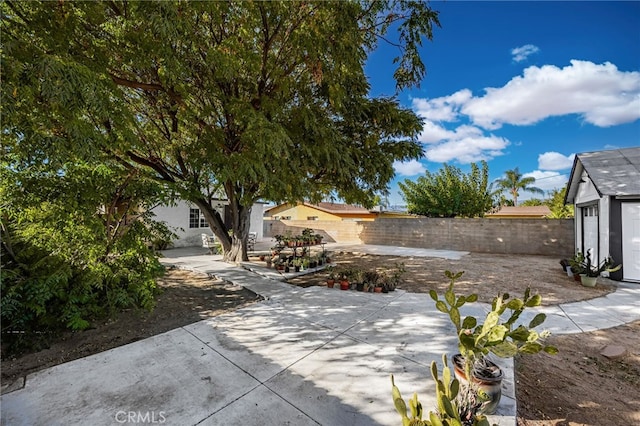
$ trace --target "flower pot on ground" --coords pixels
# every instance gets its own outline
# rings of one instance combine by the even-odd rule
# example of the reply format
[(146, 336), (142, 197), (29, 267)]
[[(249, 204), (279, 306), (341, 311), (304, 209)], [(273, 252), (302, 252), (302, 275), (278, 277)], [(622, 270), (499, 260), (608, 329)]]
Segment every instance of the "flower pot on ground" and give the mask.
[(359, 282), (361, 283), (356, 283), (356, 290), (361, 292), (364, 291), (365, 283), (363, 282)]
[(599, 264), (592, 264), (591, 253), (591, 248), (587, 252), (581, 265), (581, 281), (584, 287), (595, 287), (597, 279), (603, 272), (616, 272), (623, 266), (620, 264), (614, 267), (614, 261), (611, 256), (607, 256), (604, 261)]
[[(478, 399), (475, 404), (479, 405), (478, 410), (488, 414), (494, 413), (497, 407), (501, 397), (501, 390), (502, 380), (504, 376), (502, 369), (494, 363), (486, 358), (482, 358), (481, 362), (475, 364), (473, 368), (472, 375), (474, 385), (483, 397)], [(460, 354), (455, 354), (452, 358), (455, 376), (463, 387), (469, 388), (467, 376), (465, 372), (465, 358)]]
[(583, 287), (595, 287), (597, 283), (597, 277), (593, 277), (589, 276), (586, 274), (581, 274), (580, 277), (580, 281)]
[(383, 287), (381, 286), (375, 286), (374, 288), (374, 292), (377, 293), (382, 293)]
[(340, 289), (343, 290), (349, 290), (350, 286), (349, 281), (345, 280), (341, 280), (340, 283)]
[[(526, 325), (516, 323), (524, 310), (541, 305), (541, 295), (531, 295), (530, 289), (526, 288), (523, 299), (512, 298), (507, 294), (497, 296), (492, 300), (491, 310), (486, 316), (483, 323), (471, 315), (461, 319), (460, 309), (463, 305), (477, 301), (478, 295), (456, 295), (453, 290), (455, 281), (461, 277), (464, 272), (454, 273), (446, 270), (445, 275), (451, 280), (442, 300), (434, 289), (430, 291), (430, 296), (436, 303), (436, 309), (447, 314), (457, 331), (460, 356), (456, 356), (454, 364), (461, 372), (460, 377), (465, 379), (456, 400), (462, 418), (475, 417), (479, 414), (491, 414), (496, 408), (499, 402), (499, 392), (492, 397), (487, 397), (480, 387), (478, 382), (488, 381), (493, 382), (501, 380), (502, 371), (485, 357), (490, 353), (501, 358), (511, 358), (518, 354), (532, 354), (542, 351), (552, 354), (557, 353), (557, 349), (543, 344), (543, 340), (549, 335), (548, 331), (537, 332), (533, 330), (545, 321), (546, 315), (540, 312)], [(465, 380), (471, 376), (471, 381)]]
[(335, 284), (335, 280), (333, 279), (328, 279), (327, 282), (327, 287), (329, 288), (333, 288)]

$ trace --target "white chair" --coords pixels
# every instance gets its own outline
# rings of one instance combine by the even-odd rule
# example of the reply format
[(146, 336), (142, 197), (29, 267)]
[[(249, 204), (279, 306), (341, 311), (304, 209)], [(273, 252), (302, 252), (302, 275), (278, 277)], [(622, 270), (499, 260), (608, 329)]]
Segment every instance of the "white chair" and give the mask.
[(255, 249), (255, 245), (257, 241), (257, 232), (249, 232), (247, 242), (247, 250), (252, 251), (256, 250)]
[(217, 254), (218, 250), (215, 236), (208, 235), (203, 233), (202, 235), (201, 233), (202, 243), (202, 247), (206, 248), (209, 250), (209, 254)]

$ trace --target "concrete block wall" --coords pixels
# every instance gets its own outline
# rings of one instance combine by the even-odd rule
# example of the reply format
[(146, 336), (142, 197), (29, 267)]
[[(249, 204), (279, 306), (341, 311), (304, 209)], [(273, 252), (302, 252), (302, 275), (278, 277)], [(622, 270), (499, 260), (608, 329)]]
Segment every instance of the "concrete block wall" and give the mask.
[(486, 253), (513, 254), (531, 254), (568, 257), (574, 254), (574, 230), (573, 219), (488, 219), (428, 218), (380, 218), (373, 221), (281, 221), (265, 220), (264, 237), (271, 237), (278, 234), (286, 235), (288, 230), (294, 235), (308, 227), (325, 236), (325, 242), (357, 243), (411, 247), (455, 250)]
[(371, 222), (361, 223), (363, 229), (359, 236), (362, 243), (369, 244), (391, 245), (426, 248), (458, 250), (487, 253), (530, 254), (561, 256), (571, 256), (574, 252), (574, 234), (573, 219), (450, 219), (428, 218), (406, 219), (382, 219)]

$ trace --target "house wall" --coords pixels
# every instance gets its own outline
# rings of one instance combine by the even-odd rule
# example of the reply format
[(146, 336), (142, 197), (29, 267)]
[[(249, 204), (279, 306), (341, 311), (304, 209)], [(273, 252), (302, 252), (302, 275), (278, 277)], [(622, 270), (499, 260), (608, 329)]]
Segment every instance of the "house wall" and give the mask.
[(362, 228), (359, 222), (353, 221), (320, 220), (316, 221), (298, 220), (277, 220), (264, 219), (264, 234), (265, 238), (270, 238), (276, 235), (297, 235), (301, 234), (303, 229), (308, 228), (314, 229), (314, 233), (323, 235), (323, 242), (361, 243), (361, 241), (358, 236), (361, 232)]
[[(208, 226), (201, 228), (189, 228), (189, 213), (191, 208), (196, 208), (198, 207), (185, 201), (179, 200), (175, 206), (158, 206), (152, 210), (155, 215), (154, 220), (161, 222), (165, 222), (178, 237), (177, 239), (172, 242), (173, 247), (179, 247), (200, 246), (202, 243), (201, 234), (205, 233), (209, 235), (214, 235)], [(263, 208), (263, 204), (254, 204), (251, 215), (251, 221), (250, 232), (257, 232), (259, 240), (263, 238), (263, 227), (262, 222)], [(224, 203), (220, 201), (220, 207), (216, 209), (220, 215), (224, 218)]]
[(335, 213), (335, 214), (326, 212), (306, 205), (301, 204), (296, 206), (285, 205), (272, 208), (266, 218), (273, 219), (277, 216), (279, 221), (283, 217), (289, 217), (291, 218), (286, 220), (301, 220), (306, 221), (308, 217), (317, 217), (319, 221), (366, 220), (375, 220), (376, 216), (375, 214), (363, 213)]
[(290, 216), (292, 220), (307, 220), (307, 217), (317, 216), (320, 221), (338, 221), (342, 220), (341, 218), (332, 214), (304, 205), (291, 206), (287, 205), (274, 207), (270, 212), (268, 217), (272, 219), (276, 216), (282, 217), (285, 216)]
[(574, 252), (574, 219), (473, 219), (408, 218), (392, 219), (382, 218), (375, 221), (342, 222), (326, 221), (277, 221), (265, 220), (265, 238), (289, 232), (296, 234), (306, 227), (313, 228), (317, 233), (326, 234), (325, 242), (357, 243), (455, 250), (490, 253), (523, 254), (533, 254), (566, 257), (572, 256)]

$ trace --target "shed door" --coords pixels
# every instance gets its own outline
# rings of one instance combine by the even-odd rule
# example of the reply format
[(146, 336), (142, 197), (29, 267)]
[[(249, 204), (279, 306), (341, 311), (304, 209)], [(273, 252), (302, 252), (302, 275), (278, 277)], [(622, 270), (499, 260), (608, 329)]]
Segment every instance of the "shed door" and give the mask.
[(626, 280), (640, 281), (640, 203), (621, 203), (622, 223), (622, 245), (623, 257), (622, 261), (623, 271), (623, 279)]
[(596, 264), (599, 260), (598, 253), (598, 249), (599, 245), (598, 241), (598, 205), (596, 204), (589, 206), (582, 207), (583, 234), (583, 244), (582, 251), (586, 254), (587, 250), (591, 249), (591, 258), (592, 264)]

